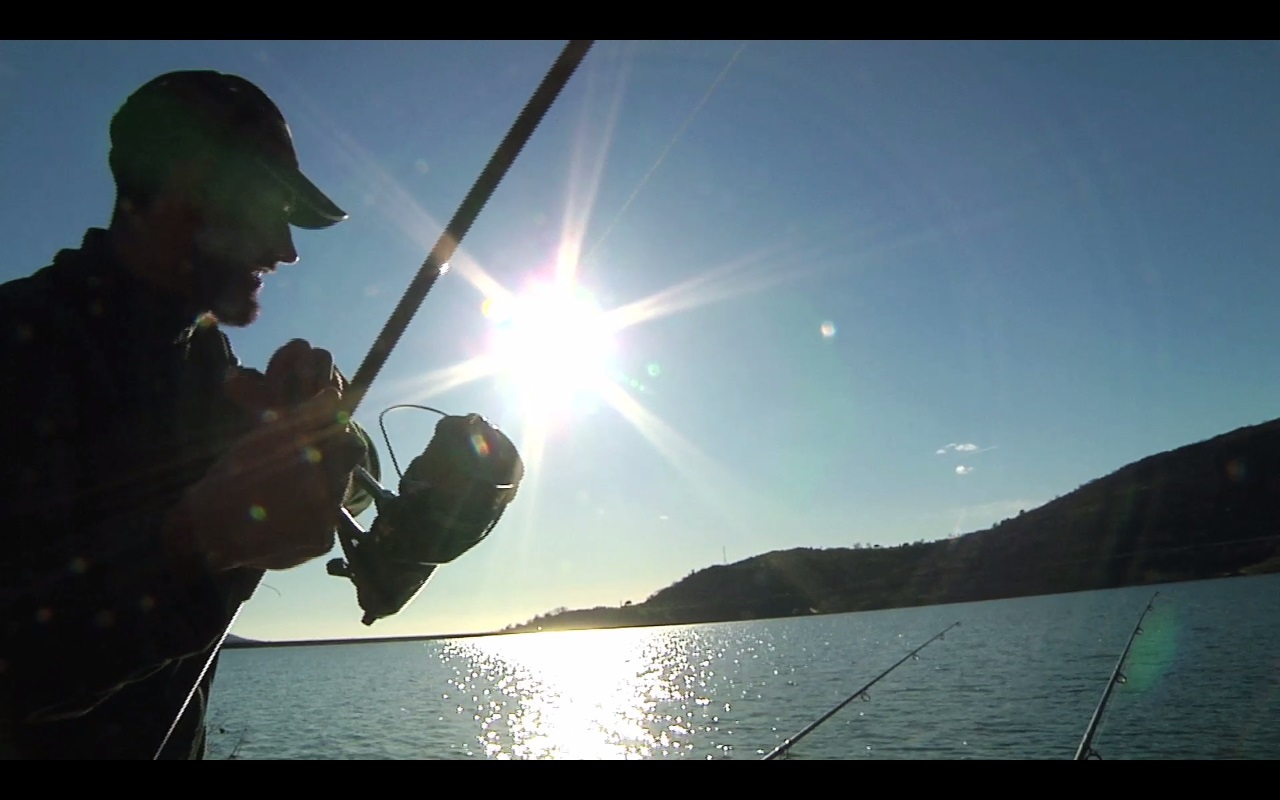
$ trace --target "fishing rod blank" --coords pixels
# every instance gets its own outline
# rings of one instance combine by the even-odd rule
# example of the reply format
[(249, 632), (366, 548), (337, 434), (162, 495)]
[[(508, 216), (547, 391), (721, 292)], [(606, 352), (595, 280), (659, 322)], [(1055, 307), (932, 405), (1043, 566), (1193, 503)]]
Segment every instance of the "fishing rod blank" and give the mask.
[[(446, 267), (457, 247), (529, 138), (595, 41), (570, 39), (496, 150), (444, 230), (385, 325), (344, 393), (340, 406), (351, 417), (427, 294)], [(243, 602), (236, 610), (195, 680), (152, 759), (159, 758), (243, 608)]]
[(570, 40), (518, 117), (444, 230), (377, 338), (345, 391), (341, 403), (347, 414), (352, 415), (434, 283), (444, 272), (457, 247), (516, 157), (593, 44), (595, 40)]
[(852, 701), (860, 697), (866, 700), (870, 698), (866, 693), (869, 688), (886, 676), (899, 666), (909, 660), (934, 641), (943, 638), (946, 632), (962, 623), (957, 621), (940, 632), (915, 649), (908, 653), (900, 660), (888, 668), (847, 698), (793, 736), (787, 739), (765, 756), (762, 760), (771, 760), (785, 753), (801, 739)]
[(1074, 760), (1102, 760), (1100, 755), (1092, 747), (1092, 741), (1102, 717), (1104, 709), (1115, 686), (1128, 681), (1121, 670), (1136, 637), (1142, 633), (1141, 624), (1146, 615), (1154, 609), (1155, 598), (1160, 594), (1156, 591), (1138, 619), (1125, 647), (1115, 665), (1114, 669), (1076, 753)]

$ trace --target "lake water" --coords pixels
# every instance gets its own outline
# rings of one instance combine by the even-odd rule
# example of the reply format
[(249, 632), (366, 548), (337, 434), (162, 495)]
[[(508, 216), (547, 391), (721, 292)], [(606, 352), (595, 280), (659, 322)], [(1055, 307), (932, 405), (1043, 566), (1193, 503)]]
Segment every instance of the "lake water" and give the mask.
[(226, 650), (210, 707), (212, 759), (759, 759), (952, 623), (962, 623), (890, 673), (795, 744), (790, 759), (1072, 759), (1136, 622), (1154, 592), (1160, 592), (1125, 663), (1127, 681), (1113, 690), (1092, 746), (1105, 759), (1280, 759), (1280, 576), (1273, 575), (930, 607), (779, 620), (641, 629), (548, 633), (433, 641)]

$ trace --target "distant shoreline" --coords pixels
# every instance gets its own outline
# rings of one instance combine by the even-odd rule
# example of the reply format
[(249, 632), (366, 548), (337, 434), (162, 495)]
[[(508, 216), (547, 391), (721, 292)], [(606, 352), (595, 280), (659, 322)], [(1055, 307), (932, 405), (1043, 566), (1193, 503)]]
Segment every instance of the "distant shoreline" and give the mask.
[[(235, 649), (363, 644), (445, 640), (528, 634), (628, 628), (643, 628), (703, 624), (701, 620), (690, 620), (681, 622), (669, 622), (639, 623), (627, 625), (601, 625), (590, 627), (566, 627), (526, 628), (482, 632), (358, 638), (306, 640), (262, 641), (229, 635), (223, 645), (223, 649)], [(767, 620), (773, 617), (762, 617), (751, 621)]]
[(985, 602), (994, 599), (1015, 599), (1030, 597), (1132, 588), (1144, 586), (1170, 586), (1190, 582), (1266, 577), (1280, 573), (1268, 571), (1251, 574), (1233, 574), (1144, 583), (1137, 583), (1121, 586), (1074, 590), (1062, 592), (1033, 593), (1008, 597), (955, 601), (933, 604), (921, 604), (869, 609), (858, 612), (826, 612), (810, 615), (765, 616), (731, 620), (699, 620), (652, 622), (629, 625), (603, 625), (576, 627), (556, 627), (553, 623), (550, 627), (447, 634), (333, 639), (271, 641), (252, 640), (229, 635), (222, 649), (242, 649), (414, 642), (516, 635), (522, 634), (660, 627), (736, 622), (781, 620), (846, 613), (863, 613), (873, 611), (894, 610), (932, 605), (950, 605), (958, 603)]
[(516, 632), (493, 631), (450, 634), (416, 635), (411, 636), (305, 640), (263, 641), (228, 636), (222, 649), (241, 649), (275, 647), (292, 647), (382, 643), (395, 642), (428, 641), (507, 635)]

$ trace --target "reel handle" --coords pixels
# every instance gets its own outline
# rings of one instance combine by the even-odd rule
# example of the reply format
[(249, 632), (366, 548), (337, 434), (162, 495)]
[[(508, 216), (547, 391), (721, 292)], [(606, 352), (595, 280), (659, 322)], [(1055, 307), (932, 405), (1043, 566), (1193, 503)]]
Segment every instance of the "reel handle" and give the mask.
[[(364, 466), (358, 465), (353, 472), (353, 480), (359, 487), (372, 496), (375, 506), (379, 507), (383, 504), (395, 500), (397, 495), (381, 485), (377, 480)], [(351, 521), (355, 524), (353, 517)]]

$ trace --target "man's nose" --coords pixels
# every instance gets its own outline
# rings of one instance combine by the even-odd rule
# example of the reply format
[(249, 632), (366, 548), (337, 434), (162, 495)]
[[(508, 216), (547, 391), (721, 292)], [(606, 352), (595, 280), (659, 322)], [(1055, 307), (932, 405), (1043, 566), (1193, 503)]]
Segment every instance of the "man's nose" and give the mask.
[(276, 262), (282, 264), (294, 264), (298, 262), (299, 256), (294, 245), (290, 228), (286, 222), (274, 241), (272, 256)]

